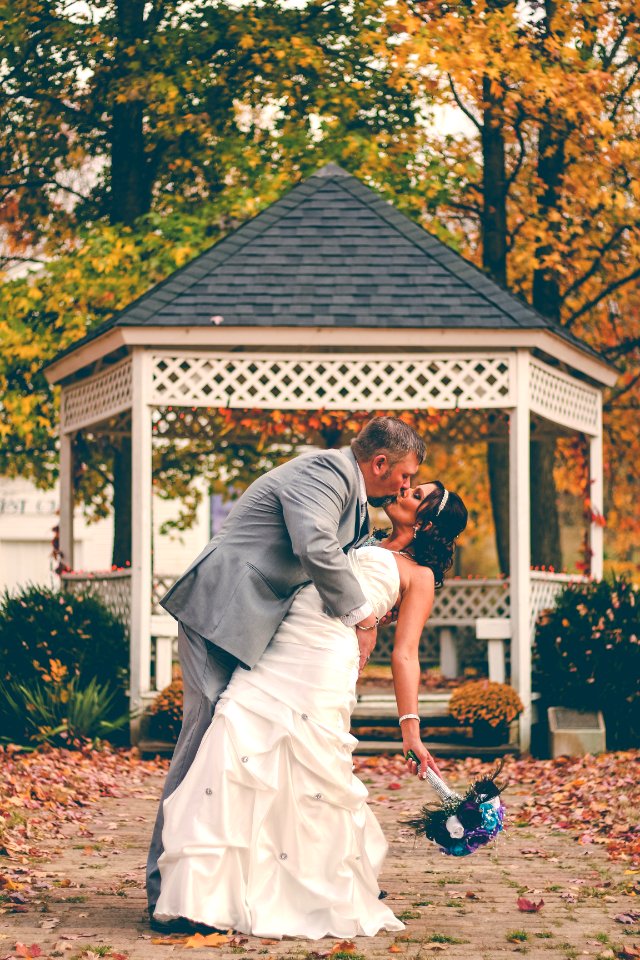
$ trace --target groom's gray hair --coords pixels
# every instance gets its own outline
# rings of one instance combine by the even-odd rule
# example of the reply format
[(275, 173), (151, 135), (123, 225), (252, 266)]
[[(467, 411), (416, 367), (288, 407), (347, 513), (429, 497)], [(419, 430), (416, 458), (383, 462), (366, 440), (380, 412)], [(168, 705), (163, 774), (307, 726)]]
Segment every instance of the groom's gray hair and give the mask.
[(426, 449), (424, 441), (411, 426), (398, 418), (392, 417), (378, 417), (369, 421), (351, 442), (352, 450), (358, 461), (367, 462), (380, 453), (385, 453), (391, 466), (402, 459), (414, 452), (420, 464), (424, 460)]

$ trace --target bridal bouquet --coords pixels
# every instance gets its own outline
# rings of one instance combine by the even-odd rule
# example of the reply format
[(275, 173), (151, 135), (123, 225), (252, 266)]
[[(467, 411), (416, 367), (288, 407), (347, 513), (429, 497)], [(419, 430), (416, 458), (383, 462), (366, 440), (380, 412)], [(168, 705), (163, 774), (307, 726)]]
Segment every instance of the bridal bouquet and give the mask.
[[(463, 797), (453, 791), (428, 767), (426, 778), (441, 799), (441, 806), (435, 809), (425, 806), (419, 817), (408, 822), (418, 835), (424, 835), (438, 845), (444, 853), (454, 856), (467, 856), (496, 837), (503, 828), (505, 808), (500, 799), (501, 788), (497, 786), (495, 779), (499, 772), (500, 767), (491, 775), (474, 782)], [(408, 757), (417, 761), (416, 755), (409, 751)]]

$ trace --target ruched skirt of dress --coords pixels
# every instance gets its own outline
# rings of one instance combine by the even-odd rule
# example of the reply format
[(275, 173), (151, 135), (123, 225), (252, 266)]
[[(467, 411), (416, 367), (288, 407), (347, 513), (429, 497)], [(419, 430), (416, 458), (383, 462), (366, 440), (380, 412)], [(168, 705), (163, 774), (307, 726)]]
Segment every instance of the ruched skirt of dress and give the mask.
[(358, 668), (358, 651), (355, 631), (325, 613), (319, 593), (311, 585), (302, 590), (258, 665), (251, 670), (237, 669), (216, 708), (214, 719), (184, 780), (164, 804), (163, 854), (159, 861), (162, 883), (154, 917), (161, 920), (180, 917), (221, 929), (272, 938), (293, 936), (317, 939), (327, 936), (347, 938), (403, 929), (403, 925), (380, 899), (377, 878), (388, 848), (382, 830), (366, 802), (367, 790), (352, 772), (352, 753), (356, 742), (349, 732)]

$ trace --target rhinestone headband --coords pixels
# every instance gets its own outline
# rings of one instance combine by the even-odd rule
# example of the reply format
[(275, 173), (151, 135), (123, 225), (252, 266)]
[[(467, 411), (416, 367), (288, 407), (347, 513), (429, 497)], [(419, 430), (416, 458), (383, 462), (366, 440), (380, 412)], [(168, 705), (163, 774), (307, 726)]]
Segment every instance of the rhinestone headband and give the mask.
[(445, 487), (444, 492), (436, 513), (436, 517), (440, 515), (445, 506), (447, 502), (449, 497), (449, 492)]

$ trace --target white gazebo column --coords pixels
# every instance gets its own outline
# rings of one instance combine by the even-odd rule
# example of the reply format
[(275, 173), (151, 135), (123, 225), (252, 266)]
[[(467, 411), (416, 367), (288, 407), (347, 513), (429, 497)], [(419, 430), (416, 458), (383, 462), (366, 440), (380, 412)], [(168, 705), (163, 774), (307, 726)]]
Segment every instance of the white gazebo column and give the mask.
[[(149, 402), (151, 389), (151, 355), (143, 349), (136, 349), (133, 354), (131, 415), (132, 421), (132, 535), (131, 580), (130, 671), (130, 706), (133, 713), (138, 714), (150, 689), (151, 638), (152, 540), (152, 408)], [(137, 734), (137, 718), (133, 718), (132, 735)]]
[(512, 633), (511, 648), (511, 683), (518, 693), (525, 707), (520, 719), (520, 749), (526, 751), (530, 748), (531, 716), (530, 555), (530, 409), (529, 386), (529, 351), (520, 350), (516, 352), (514, 376), (515, 390), (515, 405), (510, 414), (510, 486), (510, 598)]
[(60, 456), (59, 495), (60, 499), (59, 516), (59, 547), (63, 562), (71, 571), (74, 567), (74, 475), (73, 452), (73, 434), (65, 431), (61, 425), (60, 444)]
[[(602, 422), (602, 398), (601, 393), (598, 399), (598, 422), (595, 434), (589, 438), (589, 467), (590, 487), (589, 496), (593, 518), (602, 517), (603, 513), (603, 445)], [(592, 519), (590, 524), (589, 537), (589, 545), (592, 553), (590, 571), (593, 578), (601, 579), (603, 575), (603, 567), (604, 533), (602, 524)]]

